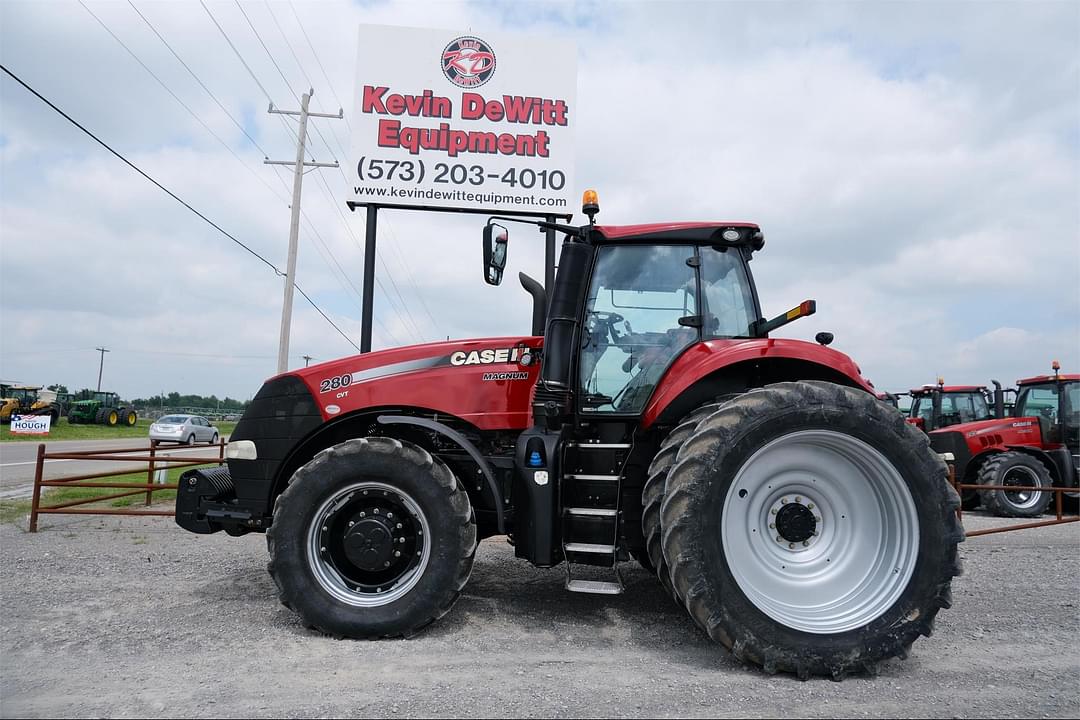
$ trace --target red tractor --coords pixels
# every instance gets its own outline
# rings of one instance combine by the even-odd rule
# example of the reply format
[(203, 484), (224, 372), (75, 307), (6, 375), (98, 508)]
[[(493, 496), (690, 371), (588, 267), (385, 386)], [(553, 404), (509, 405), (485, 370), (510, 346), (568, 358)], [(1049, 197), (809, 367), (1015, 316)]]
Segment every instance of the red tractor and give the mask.
[(992, 379), (996, 391), (992, 393), (983, 386), (946, 386), (940, 377), (937, 385), (925, 385), (920, 388), (912, 389), (909, 394), (912, 399), (908, 417), (910, 422), (926, 432), (957, 424), (984, 420), (1004, 416), (1004, 392), (1000, 383)]
[[(940, 453), (952, 453), (955, 475), (965, 484), (1029, 487), (1062, 487), (1076, 490), (1080, 484), (1080, 375), (1059, 374), (1060, 365), (1053, 361), (1054, 374), (1020, 379), (1013, 416), (956, 425), (929, 433), (932, 447)], [(1054, 493), (1028, 490), (988, 490), (976, 491), (983, 507), (1000, 516), (1013, 517), (1035, 517), (1045, 512)], [(1067, 504), (1074, 508), (1079, 492), (1064, 493)]]
[(950, 607), (950, 581), (961, 571), (956, 546), (964, 538), (945, 465), (921, 433), (880, 400), (851, 358), (821, 344), (769, 337), (779, 327), (816, 309), (811, 300), (774, 319), (763, 319), (748, 262), (765, 244), (758, 226), (748, 223), (682, 223), (627, 226), (597, 226), (595, 194), (586, 194), (584, 227), (492, 217), (484, 231), (484, 280), (498, 285), (506, 264), (509, 232), (498, 222), (527, 222), (566, 234), (551, 295), (525, 275), (518, 276), (535, 301), (532, 335), (433, 343), (368, 353), (291, 371), (267, 380), (231, 434), (227, 469), (187, 471), (176, 501), (176, 523), (192, 532), (266, 533), (272, 574), (282, 602), (310, 626), (334, 636), (366, 638), (409, 636), (448, 612), (469, 579), (479, 539), (503, 534), (521, 558), (544, 568), (565, 564), (568, 591), (607, 594), (623, 591), (617, 563), (632, 557), (658, 577), (704, 632), (745, 661), (803, 677), (870, 672), (887, 657), (905, 656), (916, 637), (930, 634), (938, 609)]

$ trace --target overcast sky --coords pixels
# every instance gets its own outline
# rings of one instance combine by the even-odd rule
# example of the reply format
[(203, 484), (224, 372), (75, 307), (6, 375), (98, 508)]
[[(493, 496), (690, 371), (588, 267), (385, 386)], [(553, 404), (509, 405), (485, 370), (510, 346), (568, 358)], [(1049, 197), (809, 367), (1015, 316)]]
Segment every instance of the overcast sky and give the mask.
[[(1, 1), (0, 58), (6, 67), (219, 225), (283, 269), (287, 247), (291, 178), (261, 161), (295, 156), (292, 132), (267, 111), (267, 94), (279, 107), (296, 107), (293, 91), (314, 86), (313, 110), (346, 113), (346, 120), (313, 120), (312, 157), (347, 161), (359, 23), (373, 23), (571, 39), (578, 48), (576, 191), (598, 189), (603, 224), (690, 220), (746, 220), (761, 224), (768, 242), (752, 265), (767, 316), (816, 297), (819, 314), (779, 330), (777, 336), (807, 338), (828, 329), (880, 389), (900, 390), (927, 382), (986, 383), (1048, 372), (1051, 359), (1080, 372), (1080, 2), (630, 3), (206, 2), (79, 2)], [(142, 178), (5, 75), (0, 92), (0, 378), (95, 387), (100, 345), (107, 348), (102, 386), (130, 398), (171, 391), (249, 398), (275, 369), (283, 280)], [(514, 230), (507, 281), (496, 289), (480, 282), (480, 217), (386, 211), (380, 214), (374, 346), (528, 332), (530, 299), (512, 279), (520, 269), (543, 278), (541, 235)], [(359, 343), (364, 217), (343, 207), (344, 174), (324, 168), (305, 177), (297, 282), (353, 341)], [(298, 296), (294, 314), (290, 366), (348, 355), (353, 347)]]

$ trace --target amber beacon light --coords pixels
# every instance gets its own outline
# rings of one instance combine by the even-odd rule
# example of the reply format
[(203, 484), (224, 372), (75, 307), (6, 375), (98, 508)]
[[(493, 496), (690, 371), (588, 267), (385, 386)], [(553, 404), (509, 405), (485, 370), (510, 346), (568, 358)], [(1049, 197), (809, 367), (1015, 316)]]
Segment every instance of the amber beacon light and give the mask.
[(589, 217), (590, 224), (594, 223), (594, 216), (599, 212), (598, 195), (595, 190), (590, 189), (583, 192), (582, 207), (583, 213)]

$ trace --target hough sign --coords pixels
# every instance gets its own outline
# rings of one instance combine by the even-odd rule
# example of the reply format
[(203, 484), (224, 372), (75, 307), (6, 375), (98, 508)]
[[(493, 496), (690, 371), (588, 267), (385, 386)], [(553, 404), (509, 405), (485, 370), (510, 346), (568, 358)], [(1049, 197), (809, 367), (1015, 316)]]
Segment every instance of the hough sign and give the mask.
[(564, 215), (570, 214), (574, 192), (574, 148), (572, 127), (575, 114), (576, 50), (571, 43), (506, 35), (361, 25), (352, 128), (352, 154), (347, 199), (355, 204)]
[(51, 423), (51, 415), (35, 415), (31, 416), (13, 415), (10, 424), (10, 432), (13, 434), (49, 434)]

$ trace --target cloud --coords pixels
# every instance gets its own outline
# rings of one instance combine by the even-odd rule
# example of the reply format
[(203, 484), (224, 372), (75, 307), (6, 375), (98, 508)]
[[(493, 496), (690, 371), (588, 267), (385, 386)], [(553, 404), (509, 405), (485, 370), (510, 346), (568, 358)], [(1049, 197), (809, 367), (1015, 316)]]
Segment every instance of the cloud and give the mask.
[[(291, 90), (315, 86), (314, 108), (351, 110), (358, 22), (571, 36), (578, 45), (577, 183), (600, 190), (601, 222), (614, 224), (694, 219), (750, 220), (762, 224), (768, 245), (752, 263), (766, 314), (775, 314), (809, 296), (819, 299), (820, 314), (787, 327), (779, 334), (807, 338), (827, 328), (880, 387), (901, 390), (943, 374), (959, 383), (1042, 373), (1054, 357), (1068, 369), (1080, 366), (1080, 95), (1080, 10), (1075, 3), (634, 3), (295, 3), (305, 36), (288, 4), (243, 3), (271, 58), (235, 3), (207, 4), (278, 107), (295, 106)], [(130, 397), (172, 390), (248, 397), (275, 368), (282, 278), (156, 189), (5, 77), (0, 82), (0, 303), (0, 377), (82, 386), (96, 382), (97, 346), (110, 346), (104, 384)], [(291, 159), (295, 142), (280, 117), (266, 114), (267, 98), (198, 3), (135, 3), (257, 143), (251, 143), (126, 3), (88, 5), (229, 148), (224, 147), (77, 3), (0, 3), (0, 56), (5, 64), (175, 192), (280, 268), (284, 268), (292, 177), (262, 164), (263, 155)], [(507, 281), (496, 289), (480, 282), (480, 217), (380, 211), (375, 347), (442, 338), (520, 333), (529, 326), (530, 299), (515, 283), (517, 270), (543, 277), (543, 238), (528, 228), (513, 228)], [(353, 341), (358, 341), (364, 217), (341, 206), (342, 174), (322, 169), (306, 175), (297, 280)], [(351, 353), (351, 346), (297, 295), (291, 349), (293, 367), (307, 354), (323, 360)], [(347, 122), (315, 119), (310, 152), (323, 161), (349, 145)]]

